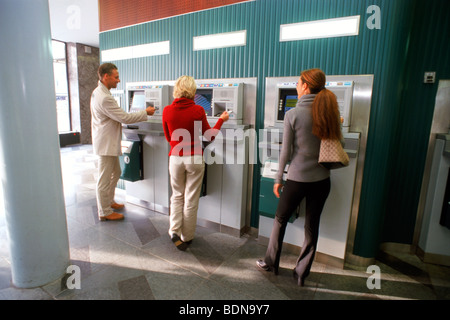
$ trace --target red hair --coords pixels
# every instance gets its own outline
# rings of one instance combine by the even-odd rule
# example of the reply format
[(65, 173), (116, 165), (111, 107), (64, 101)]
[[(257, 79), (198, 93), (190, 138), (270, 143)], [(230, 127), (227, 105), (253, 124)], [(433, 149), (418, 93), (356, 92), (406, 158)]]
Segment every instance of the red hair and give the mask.
[(339, 108), (336, 96), (333, 92), (325, 88), (326, 77), (323, 71), (319, 69), (309, 69), (311, 70), (306, 70), (301, 73), (301, 78), (302, 82), (307, 84), (311, 94), (317, 94), (312, 105), (312, 114), (313, 124), (312, 133), (321, 139), (334, 139), (342, 140), (341, 124)]

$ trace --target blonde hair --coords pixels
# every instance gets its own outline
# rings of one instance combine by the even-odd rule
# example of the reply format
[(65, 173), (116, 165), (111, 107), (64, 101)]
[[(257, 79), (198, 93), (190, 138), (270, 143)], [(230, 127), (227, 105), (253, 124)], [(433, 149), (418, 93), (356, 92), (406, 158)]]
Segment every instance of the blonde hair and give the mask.
[(193, 77), (189, 76), (183, 75), (176, 80), (173, 93), (173, 96), (175, 99), (183, 97), (190, 99), (194, 99), (197, 88), (196, 83)]

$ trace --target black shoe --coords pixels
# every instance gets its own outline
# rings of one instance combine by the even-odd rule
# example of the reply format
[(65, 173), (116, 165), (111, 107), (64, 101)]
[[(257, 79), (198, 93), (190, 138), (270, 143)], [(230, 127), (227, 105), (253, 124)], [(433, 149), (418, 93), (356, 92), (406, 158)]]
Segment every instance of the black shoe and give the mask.
[(304, 287), (304, 283), (305, 281), (304, 279), (299, 277), (297, 273), (295, 267), (293, 270), (293, 276), (296, 280), (297, 278), (298, 286), (303, 287)]
[(260, 259), (256, 261), (256, 265), (261, 269), (268, 272), (273, 271), (276, 276), (278, 274), (278, 270), (274, 268), (271, 267), (265, 263), (266, 262)]
[(257, 266), (261, 269), (265, 271), (270, 271), (270, 267), (262, 260), (257, 260), (256, 263)]
[(171, 239), (172, 241), (179, 250), (184, 251), (187, 249), (188, 244), (182, 241), (178, 235), (174, 234)]

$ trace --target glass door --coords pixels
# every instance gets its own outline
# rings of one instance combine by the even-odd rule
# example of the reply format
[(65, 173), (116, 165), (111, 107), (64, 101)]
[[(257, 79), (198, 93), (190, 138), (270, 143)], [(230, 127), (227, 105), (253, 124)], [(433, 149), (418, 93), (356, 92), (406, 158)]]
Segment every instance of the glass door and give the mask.
[(58, 125), (58, 129), (59, 133), (70, 132), (71, 130), (71, 123), (70, 108), (68, 88), (67, 70), (66, 61), (66, 44), (63, 42), (52, 40), (53, 58), (54, 75), (56, 98), (57, 117)]

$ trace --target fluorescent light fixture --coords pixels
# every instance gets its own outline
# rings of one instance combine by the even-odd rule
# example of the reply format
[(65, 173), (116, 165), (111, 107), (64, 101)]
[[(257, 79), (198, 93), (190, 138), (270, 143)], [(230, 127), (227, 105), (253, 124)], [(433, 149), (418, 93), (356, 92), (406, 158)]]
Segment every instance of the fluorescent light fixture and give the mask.
[(241, 31), (232, 32), (216, 34), (194, 37), (193, 40), (193, 49), (194, 51), (211, 49), (228, 47), (239, 46), (246, 46), (246, 29)]
[(132, 47), (123, 47), (125, 48), (120, 48), (105, 50), (102, 51), (102, 61), (108, 61), (119, 60), (130, 59), (128, 58), (132, 56)]
[(170, 54), (170, 41), (164, 41), (162, 42), (158, 42), (140, 45), (111, 49), (102, 51), (102, 61), (109, 61), (130, 59), (151, 56)]
[(349, 36), (354, 36), (359, 34), (360, 16), (353, 16), (331, 19), (311, 21), (291, 24), (285, 24), (280, 26), (280, 41), (289, 41), (302, 40), (326, 38)]
[(165, 41), (161, 42), (147, 44), (134, 46), (133, 49), (133, 58), (136, 58), (150, 56), (162, 55), (169, 54), (170, 52), (170, 41)]

